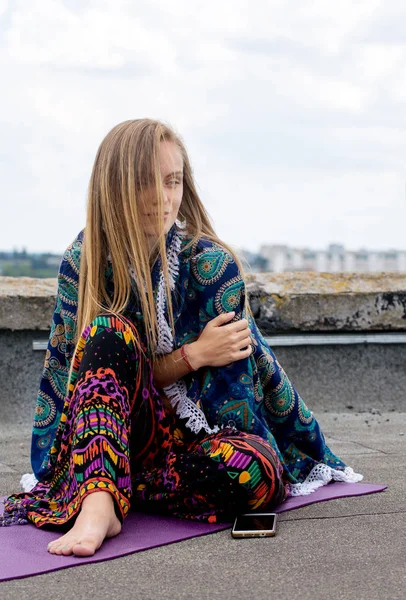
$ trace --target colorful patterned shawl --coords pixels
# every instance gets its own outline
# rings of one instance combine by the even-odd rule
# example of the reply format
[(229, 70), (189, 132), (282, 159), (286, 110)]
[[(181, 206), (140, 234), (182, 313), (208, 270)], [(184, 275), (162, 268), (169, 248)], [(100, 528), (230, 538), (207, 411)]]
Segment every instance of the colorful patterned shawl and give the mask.
[[(232, 425), (240, 430), (256, 434), (269, 441), (279, 455), (292, 494), (307, 494), (332, 479), (344, 481), (358, 481), (362, 478), (333, 454), (326, 444), (317, 420), (294, 388), (251, 316), (248, 316), (255, 351), (249, 357), (220, 368), (206, 367), (187, 375), (183, 380), (186, 385), (187, 394), (210, 431), (219, 427)], [(222, 247), (206, 239), (202, 239), (190, 249), (184, 250), (188, 239), (175, 224), (167, 235), (166, 244), (169, 253), (177, 236), (181, 236), (179, 263), (176, 267), (172, 293), (175, 324), (174, 349), (195, 339), (209, 321), (221, 313), (236, 310), (235, 320), (244, 316), (245, 285), (235, 261)], [(74, 349), (80, 260), (84, 232), (82, 231), (64, 253), (58, 277), (58, 290), (46, 357), (35, 413), (32, 443), (32, 464), (35, 475), (40, 478), (46, 474), (47, 456), (55, 436), (63, 405), (68, 372)], [(134, 292), (125, 314), (142, 330), (142, 316)], [(155, 299), (159, 293), (160, 265), (158, 260), (152, 271)], [(112, 270), (110, 262), (106, 273), (108, 293), (113, 291)]]

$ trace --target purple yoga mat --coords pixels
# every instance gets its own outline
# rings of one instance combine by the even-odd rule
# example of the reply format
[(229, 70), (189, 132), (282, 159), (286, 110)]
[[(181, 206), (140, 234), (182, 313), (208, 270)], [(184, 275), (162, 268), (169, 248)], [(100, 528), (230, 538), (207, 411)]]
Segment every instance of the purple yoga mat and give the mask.
[[(122, 531), (119, 536), (105, 541), (101, 549), (93, 557), (81, 558), (73, 556), (68, 557), (49, 554), (46, 549), (47, 544), (62, 534), (58, 533), (37, 529), (32, 524), (0, 528), (0, 581), (21, 578), (79, 565), (104, 561), (133, 553), (230, 528), (232, 524), (210, 524), (134, 512), (129, 514), (124, 523)], [(335, 482), (320, 488), (308, 496), (291, 497), (274, 511), (279, 513), (309, 505), (315, 503), (342, 497), (363, 495), (383, 491), (388, 486), (358, 483), (351, 484)], [(4, 509), (0, 504), (0, 515)]]

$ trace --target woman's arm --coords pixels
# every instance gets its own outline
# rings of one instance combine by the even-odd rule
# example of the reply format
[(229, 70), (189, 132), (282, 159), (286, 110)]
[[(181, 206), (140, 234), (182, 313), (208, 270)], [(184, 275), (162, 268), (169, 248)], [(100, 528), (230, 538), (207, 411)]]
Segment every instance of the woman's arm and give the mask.
[[(247, 320), (241, 320), (236, 323), (228, 323), (235, 315), (235, 311), (223, 313), (209, 322), (202, 332), (197, 341), (185, 344), (186, 357), (194, 371), (206, 366), (223, 366), (251, 355), (251, 340)], [(181, 348), (162, 357), (155, 362), (153, 373), (155, 382), (159, 388), (163, 388), (173, 383), (191, 371), (182, 356)]]
[[(245, 283), (235, 260), (226, 250), (208, 241), (204, 240), (199, 242), (199, 251), (192, 260), (191, 271), (193, 275), (191, 282), (199, 307), (200, 329), (223, 312), (235, 311), (235, 317), (227, 327), (242, 324), (249, 330), (250, 315), (245, 313), (245, 304), (246, 296)], [(248, 426), (246, 422), (248, 415), (245, 410), (240, 410), (246, 401), (253, 401), (254, 391), (253, 380), (255, 364), (253, 354), (255, 341), (253, 332), (251, 333), (252, 340), (243, 342), (248, 348), (239, 352), (231, 363), (224, 366), (214, 364), (205, 368), (198, 385), (192, 390), (198, 396), (208, 421), (212, 425), (222, 425), (232, 421), (238, 429), (245, 430)]]
[[(240, 319), (236, 322), (229, 323), (236, 315), (235, 311), (221, 313), (209, 321), (202, 331), (197, 341), (186, 344), (184, 349), (189, 364), (196, 370), (207, 366), (220, 367), (248, 357), (252, 352), (250, 332), (247, 319)], [(163, 388), (170, 385), (190, 372), (187, 362), (183, 359), (181, 349), (177, 349), (155, 361), (153, 373), (155, 382), (158, 388)]]
[[(181, 350), (180, 348), (155, 360), (153, 370), (153, 376), (155, 385), (159, 388), (165, 388), (186, 375), (191, 371), (181, 355)], [(187, 344), (187, 356), (193, 368), (197, 369), (197, 357), (194, 357), (195, 351), (194, 343)]]

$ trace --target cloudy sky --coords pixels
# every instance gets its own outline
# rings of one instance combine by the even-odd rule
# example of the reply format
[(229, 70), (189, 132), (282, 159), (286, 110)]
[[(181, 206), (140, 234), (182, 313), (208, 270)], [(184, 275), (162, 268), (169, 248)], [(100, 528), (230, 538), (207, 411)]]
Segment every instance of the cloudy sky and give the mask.
[(256, 251), (263, 242), (322, 248), (331, 242), (342, 242), (349, 248), (406, 248), (406, 38), (405, 34), (406, 4), (400, 0), (341, 0), (338, 4), (317, 0), (71, 0), (0, 0), (1, 138), (0, 169), (1, 200), (0, 249), (27, 247), (29, 251), (62, 252), (85, 223), (86, 190), (95, 153), (102, 138), (116, 124), (129, 118), (150, 117), (165, 120), (180, 133), (188, 147), (200, 192), (221, 238), (235, 246)]

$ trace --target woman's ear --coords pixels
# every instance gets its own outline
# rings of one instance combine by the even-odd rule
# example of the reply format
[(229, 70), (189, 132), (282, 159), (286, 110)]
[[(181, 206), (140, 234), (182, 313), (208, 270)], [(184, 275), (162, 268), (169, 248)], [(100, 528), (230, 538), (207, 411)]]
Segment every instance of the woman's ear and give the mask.
[(178, 211), (178, 216), (175, 221), (176, 226), (181, 229), (186, 227), (186, 221), (183, 215), (179, 212)]

